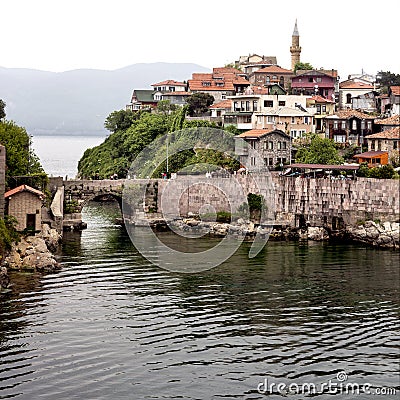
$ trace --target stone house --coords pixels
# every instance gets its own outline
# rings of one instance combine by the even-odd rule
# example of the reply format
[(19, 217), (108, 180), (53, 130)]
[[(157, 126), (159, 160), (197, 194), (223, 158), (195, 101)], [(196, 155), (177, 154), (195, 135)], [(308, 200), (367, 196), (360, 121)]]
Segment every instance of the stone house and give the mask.
[(389, 163), (394, 158), (398, 158), (399, 154), (400, 146), (400, 126), (385, 130), (381, 132), (370, 135), (366, 137), (368, 146), (368, 151), (383, 151), (388, 153), (389, 157)]
[(337, 143), (341, 143), (360, 146), (360, 145), (365, 144), (365, 137), (373, 133), (374, 133), (374, 116), (369, 115), (355, 110), (339, 110), (334, 115), (326, 116), (326, 129), (325, 134), (327, 138), (332, 139)]
[(319, 95), (327, 99), (335, 100), (336, 93), (339, 91), (338, 82), (338, 75), (336, 70), (325, 70), (321, 69), (319, 70), (300, 70), (296, 71), (296, 76), (292, 77), (291, 86), (292, 94), (299, 95)]
[(276, 65), (274, 66), (270, 66), (257, 70), (250, 75), (249, 78), (250, 83), (257, 86), (269, 86), (275, 84), (279, 85), (286, 90), (289, 90), (291, 83), (291, 79), (294, 75), (293, 71), (285, 69)]
[(5, 213), (16, 218), (17, 222), (16, 231), (22, 231), (27, 230), (37, 232), (41, 231), (41, 217), (43, 201), (45, 197), (44, 193), (27, 185), (22, 185), (7, 192), (4, 194), (5, 202)]
[[(251, 155), (249, 148), (253, 149), (256, 153), (262, 157), (263, 166), (267, 166), (270, 170), (280, 165), (290, 164), (292, 159), (292, 138), (279, 129), (253, 129), (236, 136), (235, 138), (243, 140), (236, 140), (235, 145), (235, 153), (239, 156), (239, 160), (246, 168), (251, 170), (252, 167), (256, 167), (257, 162), (257, 158)], [(248, 144), (244, 147), (243, 139)]]
[(378, 118), (374, 120), (375, 127), (379, 129), (378, 130), (382, 132), (389, 129), (396, 128), (400, 129), (400, 115), (394, 115), (392, 116), (387, 118), (381, 119)]

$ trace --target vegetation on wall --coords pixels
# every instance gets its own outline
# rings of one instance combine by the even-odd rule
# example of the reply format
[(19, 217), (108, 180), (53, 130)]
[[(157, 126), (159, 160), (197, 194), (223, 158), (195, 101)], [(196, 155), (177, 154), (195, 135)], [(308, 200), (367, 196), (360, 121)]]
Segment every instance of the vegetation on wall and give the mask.
[(298, 148), (296, 155), (296, 163), (321, 164), (342, 164), (345, 160), (340, 156), (338, 151), (333, 140), (325, 138), (322, 138), (316, 134), (309, 133), (303, 138), (299, 141), (296, 144)]
[(294, 73), (299, 70), (313, 70), (313, 66), (309, 63), (300, 62), (296, 63), (294, 69)]
[(6, 216), (4, 219), (0, 218), (0, 260), (2, 259), (6, 251), (10, 250), (13, 242), (19, 241), (19, 235), (15, 229), (16, 221), (14, 217), (10, 216)]
[(380, 86), (381, 93), (383, 93), (387, 94), (390, 86), (399, 86), (400, 84), (400, 74), (396, 74), (389, 71), (383, 72), (385, 71), (379, 71), (377, 74), (377, 82)]

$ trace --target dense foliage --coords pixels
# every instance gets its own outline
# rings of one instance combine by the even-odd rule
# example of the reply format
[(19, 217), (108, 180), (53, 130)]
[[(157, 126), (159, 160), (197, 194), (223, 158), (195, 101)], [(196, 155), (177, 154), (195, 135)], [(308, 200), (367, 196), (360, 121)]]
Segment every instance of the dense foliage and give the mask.
[(214, 97), (207, 93), (206, 93), (198, 92), (200, 93), (195, 93), (188, 97), (186, 101), (189, 106), (189, 115), (192, 116), (200, 115), (208, 111), (209, 110), (209, 106), (213, 104), (214, 102)]
[(298, 150), (296, 154), (296, 163), (321, 164), (342, 164), (344, 161), (342, 157), (340, 156), (338, 151), (333, 140), (325, 138), (322, 138), (316, 134), (307, 134), (305, 138), (298, 144)]
[(10, 250), (12, 243), (18, 241), (20, 235), (16, 232), (15, 227), (16, 222), (15, 218), (6, 215), (5, 219), (0, 218), (0, 261), (7, 250)]
[(381, 71), (377, 73), (377, 81), (379, 84), (382, 92), (384, 93), (388, 93), (388, 88), (391, 86), (396, 86), (400, 85), (400, 74), (391, 73), (390, 71)]
[(0, 100), (0, 120), (4, 118), (5, 118), (6, 115), (5, 110), (5, 106), (6, 106), (5, 102), (1, 99)]
[[(112, 112), (106, 121), (107, 125), (112, 132), (99, 146), (86, 150), (78, 165), (79, 174), (82, 178), (95, 179), (102, 179), (109, 178), (115, 174), (120, 178), (126, 177), (132, 162), (142, 150), (158, 137), (183, 129), (202, 127), (218, 128), (215, 124), (202, 120), (190, 121), (184, 120), (189, 107), (183, 107), (171, 113), (158, 112), (152, 113), (145, 112), (137, 113), (133, 118), (127, 111)], [(198, 149), (188, 149), (168, 158), (168, 173), (177, 171), (189, 165), (203, 163), (215, 164), (227, 169), (232, 170), (239, 168), (238, 162), (221, 153)], [(165, 160), (155, 170), (153, 177), (161, 177), (162, 173), (167, 171)], [(121, 120), (125, 124), (129, 117), (131, 122), (130, 126), (121, 128)], [(165, 155), (166, 142), (160, 150)], [(230, 128), (230, 135), (238, 133)]]
[[(0, 122), (0, 143), (6, 147), (6, 178), (8, 187), (16, 186), (16, 181), (14, 176), (30, 176), (30, 182), (42, 181), (46, 176), (38, 158), (33, 151), (30, 138), (25, 129), (10, 121)], [(26, 182), (18, 181), (19, 185)], [(30, 184), (33, 186), (39, 186), (35, 184)]]
[(357, 173), (358, 176), (363, 177), (381, 179), (390, 179), (394, 178), (398, 176), (392, 165), (384, 165), (371, 168), (368, 167), (367, 163), (361, 163), (359, 169)]
[(295, 64), (294, 73), (299, 70), (313, 70), (313, 66), (309, 63), (308, 63), (299, 62)]

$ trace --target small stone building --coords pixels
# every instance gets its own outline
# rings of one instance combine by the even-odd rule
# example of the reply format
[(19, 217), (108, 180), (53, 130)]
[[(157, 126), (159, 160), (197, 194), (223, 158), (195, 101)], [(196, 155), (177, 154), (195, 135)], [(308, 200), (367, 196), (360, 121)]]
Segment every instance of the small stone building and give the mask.
[(27, 185), (22, 185), (5, 193), (4, 196), (6, 204), (5, 210), (7, 215), (14, 216), (17, 220), (16, 231), (22, 231), (27, 230), (37, 232), (41, 231), (41, 211), (43, 200), (45, 196), (44, 193)]
[[(271, 169), (273, 169), (278, 166), (291, 163), (293, 147), (292, 146), (292, 138), (281, 130), (275, 129), (253, 129), (236, 136), (236, 138), (241, 139), (247, 142), (248, 146), (255, 150), (260, 157), (262, 157), (264, 165)], [(241, 145), (244, 143), (238, 140), (236, 142), (235, 151), (242, 165), (245, 165), (249, 170), (252, 167), (256, 166), (257, 160), (249, 154), (248, 148)]]

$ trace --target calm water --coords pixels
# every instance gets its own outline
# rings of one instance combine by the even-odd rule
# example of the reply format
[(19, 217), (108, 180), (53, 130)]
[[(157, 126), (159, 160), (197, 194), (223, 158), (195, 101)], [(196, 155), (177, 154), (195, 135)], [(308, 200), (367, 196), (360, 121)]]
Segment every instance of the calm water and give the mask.
[[(86, 208), (85, 219), (89, 226), (80, 239), (75, 233), (66, 236), (61, 256), (62, 272), (47, 275), (13, 274), (13, 289), (0, 297), (0, 398), (47, 399), (252, 399), (264, 398), (257, 391), (258, 384), (263, 381), (301, 384), (307, 382), (318, 384), (335, 378), (338, 371), (346, 371), (349, 382), (368, 383), (375, 387), (399, 387), (399, 275), (398, 254), (390, 251), (379, 251), (355, 246), (284, 243), (270, 243), (256, 259), (247, 259), (248, 244), (244, 244), (228, 262), (213, 270), (193, 275), (174, 274), (155, 267), (141, 257), (132, 246), (124, 230), (114, 223), (115, 208), (94, 205)], [(274, 394), (268, 398), (280, 398), (284, 395)], [(317, 398), (332, 398), (328, 393)]]
[[(247, 256), (249, 245), (245, 243), (227, 263), (209, 271), (188, 275), (168, 272), (150, 264), (137, 253), (123, 228), (115, 223), (118, 211), (113, 204), (94, 204), (84, 209), (88, 228), (80, 235), (67, 233), (59, 255), (63, 268), (55, 274), (12, 274), (12, 289), (0, 294), (0, 398), (37, 399), (261, 399), (280, 399), (287, 396), (274, 390), (268, 397), (258, 392), (260, 382), (292, 384), (314, 383), (318, 390), (323, 382), (336, 381), (338, 372), (346, 372), (349, 384), (370, 385), (372, 389), (394, 387), (399, 391), (399, 252), (379, 251), (360, 246), (313, 243), (306, 244), (269, 242), (257, 258), (249, 260)], [(353, 399), (371, 399), (372, 395), (325, 394), (315, 394), (318, 399), (344, 398)], [(289, 399), (303, 399), (309, 396), (288, 394)], [(396, 399), (394, 394), (377, 397)]]
[(79, 159), (81, 158), (85, 150), (98, 145), (104, 141), (105, 136), (78, 136), (72, 135), (70, 136), (34, 136), (32, 139), (32, 145), (36, 154), (40, 159), (41, 163), (47, 174), (55, 176), (68, 176), (68, 178), (74, 178), (78, 172), (77, 168)]

